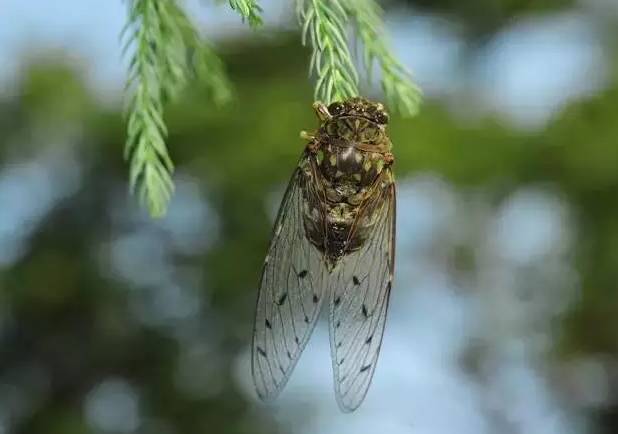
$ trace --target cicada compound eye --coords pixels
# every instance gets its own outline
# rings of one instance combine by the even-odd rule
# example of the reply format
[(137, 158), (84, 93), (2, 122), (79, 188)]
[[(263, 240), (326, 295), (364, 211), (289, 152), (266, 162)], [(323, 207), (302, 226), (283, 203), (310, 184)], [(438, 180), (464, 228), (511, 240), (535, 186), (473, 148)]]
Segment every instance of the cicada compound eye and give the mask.
[(328, 110), (331, 115), (334, 116), (340, 115), (344, 110), (344, 105), (340, 102), (334, 102), (328, 106)]
[(378, 111), (375, 116), (377, 122), (383, 125), (387, 125), (389, 121), (389, 116), (386, 112), (382, 111)]

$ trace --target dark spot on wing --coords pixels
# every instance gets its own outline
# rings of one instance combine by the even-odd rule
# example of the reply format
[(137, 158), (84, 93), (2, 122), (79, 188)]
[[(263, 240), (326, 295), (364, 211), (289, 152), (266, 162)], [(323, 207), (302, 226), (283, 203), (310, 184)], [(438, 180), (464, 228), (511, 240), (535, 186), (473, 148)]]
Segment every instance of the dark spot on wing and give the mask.
[(289, 359), (292, 359), (292, 356), (290, 352), (288, 351), (287, 350), (287, 355)]
[(298, 277), (303, 278), (305, 278), (308, 273), (308, 271), (307, 270), (303, 270), (298, 273)]
[(342, 342), (340, 342), (336, 344), (336, 348), (340, 348), (342, 346)]
[(265, 325), (268, 329), (272, 329), (272, 326), (269, 320), (266, 317), (265, 321)]
[(373, 336), (374, 335), (372, 335), (368, 337), (365, 342), (366, 344), (370, 344), (372, 342)]
[(314, 293), (313, 298), (313, 303), (317, 303), (319, 300), (319, 298), (316, 293), (315, 295)]
[(304, 319), (305, 323), (309, 323), (309, 319), (307, 315), (305, 315)]
[(367, 365), (366, 365), (360, 368), (360, 371), (361, 373), (366, 371), (370, 369), (371, 368), (371, 364)]
[(287, 298), (288, 294), (289, 293), (285, 292), (279, 298), (276, 303), (280, 306), (284, 304)]
[(339, 360), (338, 364), (341, 365), (344, 363), (345, 359), (346, 358), (341, 358), (343, 359)]
[(295, 336), (295, 342), (297, 345), (301, 343), (300, 342), (298, 336)]
[(339, 296), (335, 298), (334, 303), (335, 306), (339, 306), (341, 302), (341, 298)]
[(285, 375), (285, 371), (282, 365), (279, 365), (279, 370), (280, 368), (281, 373)]
[(362, 307), (362, 312), (364, 317), (367, 318), (368, 316), (368, 312), (367, 308), (365, 304), (363, 304)]
[(357, 276), (353, 276), (353, 281), (354, 285), (357, 285), (357, 287), (360, 283), (360, 281), (358, 277)]
[(340, 320), (339, 322), (338, 320), (335, 326), (337, 328), (339, 328), (341, 324)]
[(257, 350), (260, 355), (264, 357), (267, 357), (267, 355), (265, 351), (265, 350), (260, 347), (256, 347)]

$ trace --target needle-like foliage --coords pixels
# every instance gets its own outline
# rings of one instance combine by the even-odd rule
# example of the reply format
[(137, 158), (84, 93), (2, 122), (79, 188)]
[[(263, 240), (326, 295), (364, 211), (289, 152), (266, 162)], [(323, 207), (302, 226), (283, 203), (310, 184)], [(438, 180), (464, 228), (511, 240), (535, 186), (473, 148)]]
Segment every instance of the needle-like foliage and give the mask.
[(131, 50), (127, 88), (129, 92), (127, 109), (128, 121), (125, 156), (130, 162), (130, 187), (154, 218), (164, 215), (174, 188), (172, 178), (174, 167), (165, 143), (167, 132), (164, 120), (164, 103), (174, 99), (183, 90), (193, 72), (200, 75), (210, 90), (213, 100), (218, 103), (226, 101), (230, 96), (230, 87), (224, 72), (222, 63), (209, 46), (201, 41), (199, 35), (185, 13), (174, 0), (129, 0), (128, 22), (120, 36), (125, 39), (124, 52)]
[[(128, 21), (121, 35), (125, 40), (124, 52), (131, 51), (127, 88), (129, 93), (127, 108), (128, 123), (125, 156), (130, 162), (130, 187), (153, 217), (164, 215), (174, 190), (172, 178), (174, 166), (165, 142), (167, 131), (164, 119), (164, 105), (179, 95), (193, 77), (197, 76), (208, 89), (214, 104), (222, 104), (231, 98), (231, 87), (224, 70), (224, 65), (207, 42), (201, 40), (199, 34), (176, 0), (126, 0), (128, 4)], [(414, 84), (410, 75), (392, 53), (385, 42), (381, 10), (375, 0), (297, 0), (303, 43), (311, 46), (310, 73), (316, 77), (315, 98), (327, 103), (359, 95), (359, 78), (349, 45), (349, 30), (354, 29), (363, 50), (363, 65), (370, 77), (374, 65), (379, 65), (381, 87), (390, 106), (403, 115), (411, 116), (418, 110), (420, 91)], [(228, 0), (229, 5), (253, 28), (262, 25), (262, 10), (257, 0)]]
[(261, 16), (262, 10), (256, 0), (229, 0), (229, 3), (232, 9), (236, 11), (240, 14), (244, 21), (246, 20), (250, 26), (256, 28), (263, 24), (262, 18)]
[(352, 24), (356, 34), (363, 47), (363, 63), (370, 79), (374, 64), (379, 65), (381, 74), (380, 82), (389, 105), (404, 116), (412, 116), (417, 112), (420, 101), (420, 90), (413, 82), (410, 74), (394, 56), (385, 41), (381, 9), (375, 0), (298, 0), (299, 19), (302, 26), (303, 44), (310, 43), (312, 50), (310, 70), (316, 77), (315, 97), (327, 103), (358, 95), (358, 75), (350, 53), (347, 34), (348, 24)]
[(374, 62), (379, 65), (381, 72), (380, 82), (389, 105), (404, 116), (412, 116), (417, 113), (421, 98), (420, 89), (415, 85), (409, 72), (395, 57), (386, 43), (383, 27), (381, 7), (373, 0), (345, 0), (345, 8), (353, 19), (356, 32), (363, 46), (363, 62), (369, 78), (371, 79)]
[(310, 71), (316, 75), (315, 98), (329, 103), (334, 100), (341, 100), (358, 95), (358, 75), (351, 56), (347, 41), (346, 32), (347, 13), (339, 0), (298, 0), (298, 11), (299, 19), (302, 25), (302, 40), (304, 44), (310, 43), (313, 49), (310, 64)]

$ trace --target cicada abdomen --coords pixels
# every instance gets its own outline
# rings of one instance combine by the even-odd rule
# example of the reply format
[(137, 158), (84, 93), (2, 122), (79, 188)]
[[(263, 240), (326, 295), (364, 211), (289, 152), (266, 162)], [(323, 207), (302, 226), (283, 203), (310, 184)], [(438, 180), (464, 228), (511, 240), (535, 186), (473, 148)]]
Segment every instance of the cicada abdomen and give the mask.
[(386, 130), (389, 117), (382, 106), (359, 97), (326, 106), (320, 103), (313, 104), (321, 124), (315, 135), (302, 134), (309, 141), (292, 176), (277, 217), (273, 236), (265, 262), (259, 289), (253, 338), (252, 370), (257, 392), (262, 399), (269, 400), (277, 396), (286, 383), (313, 329), (325, 298), (329, 306), (329, 323), (336, 396), (341, 410), (352, 411), (358, 407), (366, 395), (375, 367), (381, 344), (393, 275), (395, 226), (395, 187), (392, 166), (394, 160)]

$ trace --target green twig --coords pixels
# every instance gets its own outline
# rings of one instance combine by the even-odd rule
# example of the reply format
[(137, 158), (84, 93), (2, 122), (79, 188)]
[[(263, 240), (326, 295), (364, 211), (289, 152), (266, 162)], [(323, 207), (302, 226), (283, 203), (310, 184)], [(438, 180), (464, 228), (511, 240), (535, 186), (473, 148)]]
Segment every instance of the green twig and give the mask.
[(358, 76), (347, 44), (345, 31), (347, 19), (347, 13), (339, 0), (299, 0), (299, 17), (302, 27), (303, 44), (311, 43), (312, 51), (310, 66), (310, 71), (316, 75), (315, 98), (327, 103), (348, 98), (358, 94)]
[(261, 15), (262, 10), (256, 0), (229, 0), (229, 3), (232, 9), (236, 11), (240, 14), (244, 21), (248, 21), (249, 25), (254, 28), (260, 27), (263, 23)]
[(382, 17), (382, 10), (374, 0), (345, 0), (345, 8), (353, 19), (356, 32), (363, 45), (363, 63), (370, 80), (373, 66), (375, 61), (381, 68), (381, 85), (389, 105), (405, 116), (412, 116), (417, 113), (421, 99), (421, 91), (414, 83), (411, 75), (392, 53), (385, 40)]
[[(123, 52), (131, 50), (127, 87), (129, 91), (127, 116), (128, 122), (125, 156), (130, 162), (130, 186), (153, 217), (164, 215), (174, 189), (172, 178), (174, 167), (165, 143), (167, 131), (164, 121), (164, 104), (178, 96), (195, 74), (204, 82), (215, 104), (224, 103), (231, 98), (231, 87), (224, 70), (224, 66), (209, 44), (201, 40), (197, 31), (175, 0), (127, 0), (129, 7), (128, 22), (121, 36), (126, 39)], [(297, 0), (304, 44), (310, 44), (312, 49), (310, 72), (316, 76), (315, 97), (327, 103), (352, 97), (358, 95), (358, 74), (350, 53), (347, 37), (348, 24), (351, 20), (363, 47), (364, 66), (369, 73), (376, 62), (381, 68), (381, 84), (389, 104), (404, 115), (412, 115), (418, 110), (420, 91), (413, 83), (410, 75), (392, 53), (384, 41), (381, 11), (375, 0)], [(230, 6), (253, 28), (262, 25), (262, 10), (256, 0), (228, 0)]]
[(174, 189), (172, 178), (174, 167), (165, 143), (167, 131), (163, 118), (165, 101), (173, 100), (184, 89), (193, 71), (202, 76), (216, 102), (222, 102), (230, 98), (230, 88), (221, 62), (208, 45), (202, 43), (196, 30), (184, 12), (174, 0), (129, 0), (128, 21), (120, 37), (126, 39), (123, 52), (131, 50), (127, 87), (130, 91), (127, 110), (128, 123), (124, 157), (130, 161), (130, 187), (153, 217), (163, 216)]
[(382, 18), (382, 12), (375, 0), (298, 0), (299, 16), (302, 27), (303, 44), (310, 42), (312, 50), (310, 71), (316, 74), (315, 97), (328, 103), (334, 100), (340, 100), (358, 95), (358, 75), (349, 50), (346, 32), (348, 21), (352, 23), (356, 34), (363, 46), (363, 65), (370, 80), (373, 67), (377, 62), (381, 72), (380, 82), (388, 104), (404, 116), (411, 116), (417, 113), (421, 98), (420, 90), (413, 82), (411, 75), (392, 53), (385, 40)]

